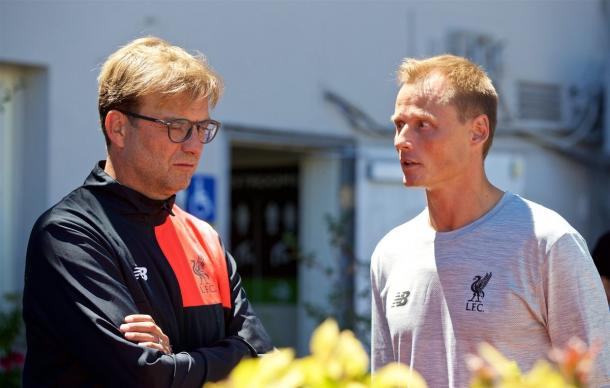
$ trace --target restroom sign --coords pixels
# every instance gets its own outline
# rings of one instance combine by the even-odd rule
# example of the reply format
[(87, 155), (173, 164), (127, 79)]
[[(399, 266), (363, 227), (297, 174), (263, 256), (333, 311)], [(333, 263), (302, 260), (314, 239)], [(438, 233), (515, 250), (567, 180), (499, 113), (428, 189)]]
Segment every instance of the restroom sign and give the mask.
[(186, 210), (191, 214), (207, 222), (213, 223), (216, 219), (216, 206), (215, 183), (215, 179), (214, 177), (201, 174), (194, 174), (192, 178), (186, 194)]

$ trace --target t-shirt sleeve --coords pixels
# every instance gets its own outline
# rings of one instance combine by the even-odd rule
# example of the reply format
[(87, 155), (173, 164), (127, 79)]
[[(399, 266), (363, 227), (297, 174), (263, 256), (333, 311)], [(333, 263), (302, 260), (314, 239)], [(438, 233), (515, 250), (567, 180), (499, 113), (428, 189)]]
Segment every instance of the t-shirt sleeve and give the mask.
[(583, 341), (589, 346), (595, 343), (599, 344), (600, 348), (592, 373), (591, 386), (602, 386), (610, 383), (610, 314), (600, 277), (593, 263), (585, 242), (577, 232), (564, 234), (549, 249), (542, 273), (544, 274), (543, 284), (546, 309), (547, 313), (546, 320), (549, 334), (553, 347), (565, 347), (567, 343), (572, 337), (576, 337)]
[(388, 323), (385, 312), (385, 307), (381, 293), (381, 289), (379, 269), (379, 258), (374, 255), (371, 260), (371, 268), (370, 272), (371, 284), (371, 366), (373, 373), (387, 364), (395, 361)]

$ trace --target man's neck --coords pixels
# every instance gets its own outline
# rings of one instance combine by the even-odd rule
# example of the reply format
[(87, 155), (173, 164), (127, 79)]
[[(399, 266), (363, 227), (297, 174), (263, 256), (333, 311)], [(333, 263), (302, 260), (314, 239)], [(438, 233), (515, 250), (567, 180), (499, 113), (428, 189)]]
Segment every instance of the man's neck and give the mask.
[(149, 198), (157, 200), (164, 200), (170, 197), (172, 194), (166, 195), (161, 195), (157, 193), (147, 190), (145, 186), (133, 184), (133, 180), (129, 179), (128, 175), (124, 174), (124, 170), (120, 170), (121, 163), (113, 163), (113, 160), (111, 156), (107, 155), (104, 171), (111, 177), (115, 180), (122, 185), (130, 188)]
[(110, 157), (108, 156), (107, 155), (104, 167), (104, 172), (114, 179), (118, 181), (116, 172), (114, 168), (114, 166)]
[(474, 185), (470, 184), (464, 188), (443, 188), (435, 190), (426, 190), (426, 194), (429, 213), (429, 221), (432, 228), (439, 232), (445, 232), (455, 230), (467, 225), (480, 218), (492, 209), (500, 200), (503, 194), (501, 190), (492, 185), (487, 179), (483, 179), (480, 184)]

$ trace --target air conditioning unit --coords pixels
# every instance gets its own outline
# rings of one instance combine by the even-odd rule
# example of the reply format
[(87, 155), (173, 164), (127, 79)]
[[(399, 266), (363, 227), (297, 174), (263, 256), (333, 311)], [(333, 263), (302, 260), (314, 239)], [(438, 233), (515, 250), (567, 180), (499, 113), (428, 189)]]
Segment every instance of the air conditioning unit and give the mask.
[(515, 102), (512, 108), (510, 118), (513, 125), (517, 124), (518, 127), (533, 129), (541, 128), (546, 129), (565, 129), (569, 127), (568, 121), (565, 112), (567, 105), (566, 97), (561, 85), (559, 84), (531, 81), (517, 80), (515, 87)]

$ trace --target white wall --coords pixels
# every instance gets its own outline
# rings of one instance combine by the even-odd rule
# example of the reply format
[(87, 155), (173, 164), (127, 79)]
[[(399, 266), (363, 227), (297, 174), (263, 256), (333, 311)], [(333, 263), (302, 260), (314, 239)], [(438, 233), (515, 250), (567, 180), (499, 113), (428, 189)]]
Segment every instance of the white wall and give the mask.
[(584, 166), (576, 164), (562, 156), (552, 152), (537, 149), (527, 151), (526, 178), (524, 197), (540, 203), (558, 212), (565, 218), (592, 244), (592, 235), (597, 232), (590, 229), (591, 207), (591, 191), (596, 183), (591, 181), (588, 169)]
[(310, 335), (318, 324), (314, 318), (307, 313), (303, 303), (308, 303), (323, 309), (328, 309), (328, 295), (336, 285), (335, 278), (324, 274), (323, 268), (333, 268), (336, 276), (338, 261), (338, 253), (335, 247), (331, 246), (329, 239), (328, 229), (323, 221), (327, 215), (337, 218), (339, 203), (338, 199), (340, 163), (339, 155), (313, 153), (304, 157), (299, 167), (300, 171), (299, 213), (301, 217), (299, 221), (299, 243), (303, 250), (305, 255), (311, 255), (318, 264), (312, 267), (304, 264), (299, 265), (298, 276), (299, 303), (297, 315), (297, 331), (299, 335), (297, 349), (300, 354), (305, 354), (309, 352), (309, 341)]
[[(18, 252), (17, 241), (15, 234), (15, 225), (19, 216), (14, 205), (18, 200), (19, 196), (15, 189), (18, 172), (18, 167), (16, 151), (14, 144), (20, 144), (20, 132), (23, 128), (22, 112), (24, 107), (25, 95), (23, 88), (18, 86), (23, 73), (17, 68), (0, 66), (0, 163), (3, 167), (0, 171), (0, 212), (1, 216), (0, 221), (0, 296), (17, 288), (18, 281), (15, 277), (15, 268), (18, 263), (14, 260), (7, 260), (14, 258)], [(0, 307), (4, 304), (0, 300)]]
[(380, 122), (387, 122), (394, 100), (394, 72), (402, 57), (409, 55), (428, 55), (445, 51), (446, 34), (453, 29), (467, 29), (487, 33), (505, 43), (503, 97), (514, 105), (514, 80), (521, 79), (570, 83), (580, 83), (597, 76), (596, 70), (603, 62), (606, 37), (600, 3), (596, 1), (558, 1), (514, 2), (510, 1), (360, 2), (250, 1), (241, 2), (141, 1), (58, 1), (30, 2), (3, 0), (0, 4), (0, 61), (49, 66), (50, 157), (49, 170), (50, 203), (58, 200), (66, 191), (80, 183), (97, 158), (104, 158), (104, 149), (96, 112), (96, 79), (99, 64), (121, 44), (143, 34), (156, 34), (184, 47), (204, 51), (213, 66), (226, 78), (227, 91), (216, 112), (217, 117), (228, 122), (286, 130), (303, 130), (324, 133), (348, 134), (349, 130), (339, 115), (322, 100), (321, 93), (325, 87), (347, 97)]
[[(328, 128), (344, 133), (348, 131), (337, 116), (324, 103), (320, 95), (325, 84), (344, 83), (348, 88), (334, 88), (343, 92), (365, 94), (375, 90), (382, 91), (395, 64), (383, 56), (377, 56), (382, 44), (386, 44), (388, 6), (378, 7), (366, 3), (356, 6), (360, 18), (344, 18), (345, 5), (320, 3), (316, 8), (306, 3), (250, 2), (65, 2), (61, 1), (33, 2), (3, 1), (0, 6), (3, 19), (0, 25), (0, 61), (42, 64), (50, 68), (50, 148), (52, 152), (49, 168), (50, 202), (56, 201), (69, 189), (79, 184), (96, 159), (105, 155), (96, 112), (96, 78), (99, 66), (108, 54), (131, 39), (146, 34), (156, 34), (184, 47), (203, 51), (226, 80), (227, 91), (215, 114), (221, 121), (274, 128), (328, 132)], [(366, 79), (366, 83), (353, 83), (353, 78), (344, 71), (351, 63), (350, 70)], [(385, 69), (379, 72), (370, 72), (371, 68)], [(29, 28), (22, 28), (25, 20)], [(336, 20), (342, 20), (340, 29)], [(369, 32), (362, 34), (363, 26)]]
[(46, 145), (48, 140), (45, 120), (47, 116), (46, 99), (47, 83), (45, 69), (27, 67), (9, 66), (0, 64), (0, 296), (22, 288), (23, 282), (24, 263), (23, 258), (31, 227), (46, 205), (47, 188), (46, 183), (47, 172), (45, 167), (48, 159)]

